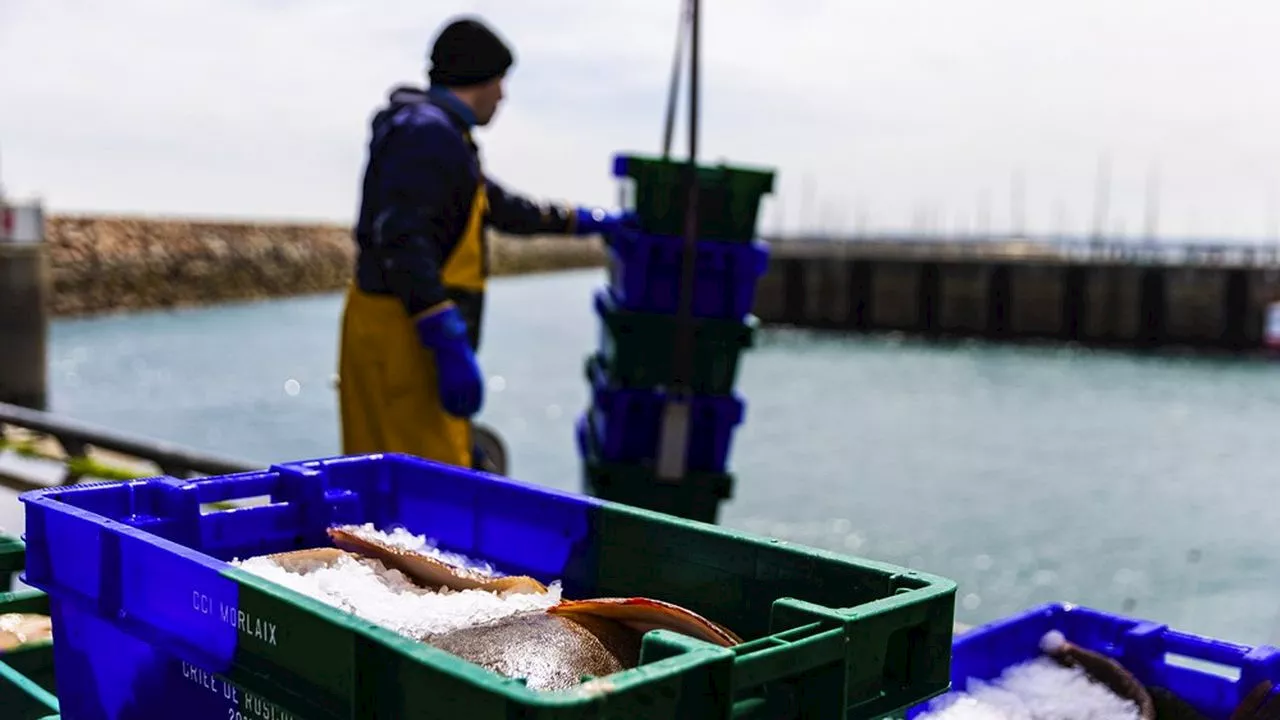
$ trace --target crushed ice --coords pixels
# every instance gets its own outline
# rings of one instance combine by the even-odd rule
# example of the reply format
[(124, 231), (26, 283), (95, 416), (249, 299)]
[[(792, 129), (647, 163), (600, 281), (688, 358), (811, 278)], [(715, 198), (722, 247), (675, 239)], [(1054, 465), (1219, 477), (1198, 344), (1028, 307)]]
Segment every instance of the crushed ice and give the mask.
[[(415, 640), (524, 613), (541, 611), (558, 604), (561, 598), (560, 582), (551, 583), (546, 593), (499, 593), (477, 589), (458, 591), (420, 588), (398, 570), (388, 568), (377, 560), (343, 555), (331, 564), (319, 563), (296, 567), (302, 572), (288, 571), (270, 557), (255, 557), (231, 562), (242, 569)], [(380, 536), (410, 549), (435, 548), (433, 544), (400, 529)], [(489, 566), (461, 556), (437, 551), (437, 557), (478, 569)], [(361, 532), (377, 532), (367, 525)]]
[(427, 556), (456, 567), (462, 567), (488, 577), (500, 577), (504, 576), (488, 563), (470, 558), (464, 555), (439, 549), (435, 541), (422, 535), (415, 535), (403, 527), (395, 526), (388, 532), (379, 531), (371, 522), (360, 525), (348, 525), (341, 528), (365, 540), (382, 543)]
[(930, 711), (919, 716), (916, 720), (1140, 720), (1139, 710), (1136, 704), (1114, 694), (1110, 689), (1089, 679), (1080, 668), (1065, 668), (1051, 659), (1042, 657), (1035, 660), (1010, 667), (996, 680), (989, 683), (971, 679), (964, 693), (957, 692), (942, 697), (930, 707)]

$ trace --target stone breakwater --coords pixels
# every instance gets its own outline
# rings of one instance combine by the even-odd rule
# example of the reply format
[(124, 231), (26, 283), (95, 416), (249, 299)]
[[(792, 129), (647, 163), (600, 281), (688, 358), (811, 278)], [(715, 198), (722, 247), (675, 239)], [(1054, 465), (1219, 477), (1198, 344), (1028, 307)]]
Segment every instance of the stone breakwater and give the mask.
[[(180, 307), (337, 291), (345, 287), (351, 276), (355, 254), (349, 228), (339, 225), (312, 225), (64, 215), (46, 217), (45, 237), (49, 246), (52, 277), (51, 313), (58, 316), (76, 316), (149, 309)], [(491, 234), (490, 265), (493, 276), (601, 266), (605, 257), (600, 240), (559, 237), (520, 238)]]

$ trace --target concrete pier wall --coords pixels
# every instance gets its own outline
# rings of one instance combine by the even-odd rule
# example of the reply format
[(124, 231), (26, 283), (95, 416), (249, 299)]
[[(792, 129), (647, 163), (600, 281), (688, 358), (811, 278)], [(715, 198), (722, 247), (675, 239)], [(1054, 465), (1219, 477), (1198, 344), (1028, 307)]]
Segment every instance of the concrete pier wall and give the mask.
[(937, 319), (935, 328), (944, 333), (976, 334), (987, 332), (991, 327), (989, 292), (992, 288), (993, 266), (979, 263), (951, 263), (938, 266), (938, 279), (936, 295), (932, 311)]
[(888, 261), (873, 264), (869, 279), (871, 306), (869, 329), (910, 330), (921, 329), (922, 300), (927, 301), (924, 282), (927, 269), (921, 263)]
[(764, 322), (856, 331), (892, 331), (1001, 338), (1045, 338), (1086, 343), (1148, 346), (1177, 345), (1248, 349), (1262, 346), (1267, 304), (1280, 301), (1280, 269), (1217, 262), (1213, 264), (1137, 262), (1111, 257), (1090, 260), (1003, 248), (934, 252), (888, 246), (846, 247), (789, 244), (775, 242), (770, 267), (758, 286), (755, 312)]
[(1007, 320), (1007, 332), (1013, 335), (1059, 337), (1068, 331), (1066, 294), (1067, 270), (1062, 267), (1038, 265), (1009, 266), (1009, 296), (1003, 308), (1004, 316)]

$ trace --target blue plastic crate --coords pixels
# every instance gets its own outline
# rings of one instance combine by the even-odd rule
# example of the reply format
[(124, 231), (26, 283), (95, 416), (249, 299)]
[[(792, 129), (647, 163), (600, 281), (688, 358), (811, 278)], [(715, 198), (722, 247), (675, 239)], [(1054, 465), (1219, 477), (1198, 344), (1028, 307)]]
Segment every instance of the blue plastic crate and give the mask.
[[(195, 480), (165, 478), (53, 488), (25, 493), (27, 558), (24, 580), (49, 594), (57, 688), (65, 720), (96, 720), (268, 718), (532, 718), (562, 720), (587, 718), (824, 717), (873, 718), (905, 708), (946, 688), (955, 585), (948, 580), (894, 566), (803, 547), (402, 455), (387, 454), (308, 461), (257, 472)], [(682, 605), (735, 629), (748, 642), (727, 649), (661, 630), (645, 635), (638, 668), (615, 674), (591, 692), (542, 693), (229, 565), (227, 559), (326, 545), (329, 525), (365, 522), (432, 536), (442, 549), (486, 560), (504, 571), (562, 583), (567, 598), (647, 596)], [(266, 496), (268, 503), (206, 512), (209, 503)]]
[[(629, 389), (612, 386), (597, 356), (588, 359), (586, 372), (592, 388), (592, 407), (589, 414), (591, 431), (602, 461), (612, 463), (652, 464), (656, 461), (663, 413), (669, 394), (661, 390)], [(745, 403), (737, 393), (724, 396), (694, 396), (690, 404), (690, 424), (685, 467), (690, 471), (720, 473), (726, 469), (735, 429), (744, 420)]]
[[(685, 240), (679, 237), (649, 235), (634, 229), (624, 228), (608, 236), (610, 291), (621, 309), (636, 312), (674, 314), (678, 311)], [(704, 240), (697, 243), (692, 314), (696, 317), (741, 320), (751, 313), (758, 281), (767, 268), (769, 253), (767, 244), (758, 239), (750, 243)]]
[(730, 473), (685, 472), (677, 482), (656, 478), (656, 469), (622, 463), (609, 463), (599, 460), (594, 440), (590, 435), (589, 418), (585, 415), (578, 417), (575, 427), (577, 446), (583, 465), (583, 488), (588, 494), (608, 500), (701, 522), (714, 523), (718, 521), (721, 503), (732, 497), (734, 478)]
[[(1226, 720), (1247, 693), (1263, 680), (1280, 683), (1280, 650), (1270, 646), (1250, 647), (1177, 631), (1163, 624), (1120, 616), (1069, 604), (1048, 604), (1000, 621), (975, 628), (956, 637), (953, 646), (951, 680), (953, 692), (963, 692), (969, 679), (994, 680), (1007, 668), (1039, 657), (1041, 637), (1053, 630), (1058, 630), (1072, 643), (1106, 655), (1119, 662), (1145, 686), (1165, 688), (1212, 720)], [(925, 712), (931, 703), (923, 703), (907, 711), (908, 720)], [(1212, 671), (1214, 665), (1221, 667), (1221, 673)]]

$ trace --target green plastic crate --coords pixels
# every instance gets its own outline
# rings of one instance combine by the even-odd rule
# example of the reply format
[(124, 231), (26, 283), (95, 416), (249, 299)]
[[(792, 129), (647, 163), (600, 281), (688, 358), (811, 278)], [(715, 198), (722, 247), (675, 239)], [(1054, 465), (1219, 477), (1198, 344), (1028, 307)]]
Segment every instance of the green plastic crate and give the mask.
[[(6, 720), (37, 720), (57, 714), (59, 710), (56, 694), (52, 642), (33, 643), (8, 652), (0, 651), (0, 715)], [(17, 612), (50, 615), (48, 596), (40, 591), (28, 590), (14, 593), (0, 593), (0, 615)]]
[(721, 501), (728, 498), (733, 482), (732, 474), (690, 473), (674, 484), (654, 478), (654, 471), (642, 467), (592, 462), (585, 463), (585, 489), (589, 494), (602, 499), (690, 520), (713, 524), (717, 523)]
[(23, 569), (25, 556), (25, 546), (21, 539), (6, 535), (0, 534), (0, 592), (5, 592), (13, 589), (14, 577)]
[[(27, 493), (28, 582), (50, 591), (59, 631), (62, 704), (70, 716), (73, 702), (92, 703), (90, 682), (76, 694), (67, 681), (89, 676), (78, 667), (120, 667), (119, 676), (135, 678), (131, 696), (150, 707), (209, 707), (227, 694), (254, 699), (262, 717), (335, 718), (450, 718), (548, 720), (756, 718), (875, 718), (935, 696), (948, 688), (955, 584), (949, 580), (887, 564), (863, 560), (394, 454), (293, 463), (266, 471), (191, 481), (165, 479), (75, 486)], [(687, 607), (736, 631), (748, 641), (727, 649), (674, 633), (655, 630), (644, 637), (640, 666), (563, 693), (542, 693), (214, 559), (310, 545), (333, 519), (359, 523), (372, 515), (439, 539), (441, 547), (489, 560), (508, 570), (562, 581), (569, 598), (648, 596)], [(265, 495), (274, 502), (224, 513), (200, 513), (201, 501)], [(142, 522), (200, 550), (128, 525)]]
[[(606, 376), (619, 387), (649, 389), (670, 386), (674, 380), (674, 350), (677, 333), (677, 319), (670, 315), (630, 312), (618, 308), (605, 290), (596, 296), (596, 309), (601, 321), (598, 358)], [(742, 353), (754, 345), (760, 321), (753, 315), (740, 322), (728, 320), (694, 318), (694, 357), (690, 384), (693, 392), (702, 395), (724, 396), (733, 392)]]
[[(697, 166), (697, 179), (699, 193), (697, 211), (697, 234), (699, 238), (746, 242), (756, 238), (758, 214), (763, 196), (773, 191), (775, 171), (762, 168), (752, 169), (721, 164), (716, 166)], [(650, 234), (684, 236), (688, 201), (685, 177), (688, 162), (629, 154), (615, 156), (614, 177), (627, 177), (634, 181), (634, 207), (640, 229)]]
[(689, 473), (678, 482), (670, 482), (657, 479), (653, 469), (635, 465), (603, 462), (598, 459), (598, 450), (594, 447), (591, 434), (582, 423), (578, 429), (579, 450), (584, 460), (583, 486), (587, 494), (606, 500), (691, 520), (713, 524), (717, 522), (721, 502), (731, 497), (734, 479), (731, 473)]

